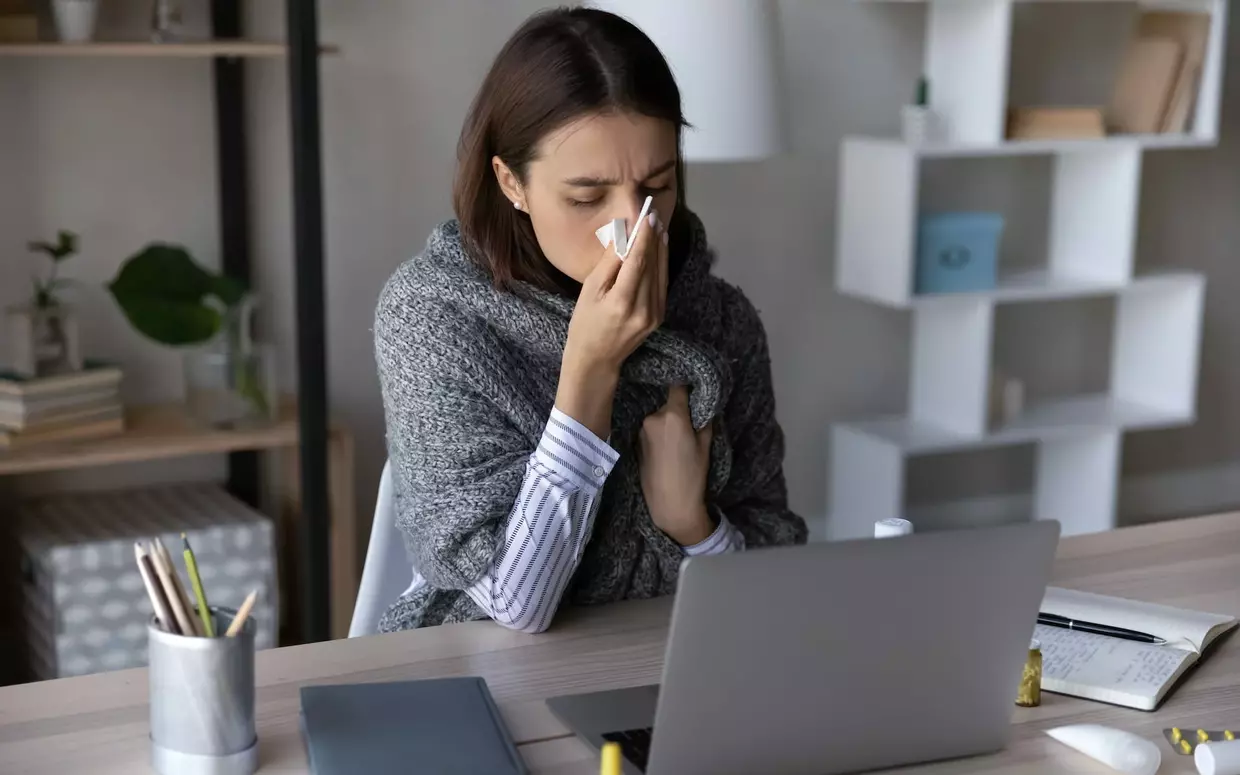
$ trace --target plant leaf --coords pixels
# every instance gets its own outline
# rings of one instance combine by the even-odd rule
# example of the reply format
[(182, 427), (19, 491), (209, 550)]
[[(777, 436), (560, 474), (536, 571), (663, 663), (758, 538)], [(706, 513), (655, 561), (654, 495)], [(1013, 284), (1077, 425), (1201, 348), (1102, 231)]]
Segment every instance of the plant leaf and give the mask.
[(130, 324), (143, 335), (162, 345), (177, 346), (198, 344), (209, 340), (219, 331), (222, 321), (220, 314), (215, 310), (206, 306), (146, 297), (130, 298), (121, 307)]
[(247, 293), (246, 287), (240, 282), (223, 275), (213, 276), (212, 294), (218, 298), (227, 307), (234, 307), (244, 299)]
[(58, 232), (58, 243), (51, 254), (54, 261), (61, 261), (76, 254), (78, 249), (78, 235), (73, 232), (62, 230)]
[(176, 346), (203, 342), (214, 336), (220, 329), (221, 317), (218, 311), (203, 302), (216, 292), (218, 279), (195, 262), (184, 248), (174, 245), (153, 243), (127, 261), (108, 288), (129, 321), (141, 333), (159, 343)]

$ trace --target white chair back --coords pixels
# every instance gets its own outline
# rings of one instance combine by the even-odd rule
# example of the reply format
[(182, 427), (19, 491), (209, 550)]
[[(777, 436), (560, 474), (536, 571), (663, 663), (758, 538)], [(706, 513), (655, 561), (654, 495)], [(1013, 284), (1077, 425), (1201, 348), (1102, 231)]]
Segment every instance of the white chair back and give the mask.
[(349, 631), (349, 638), (376, 634), (379, 620), (387, 609), (409, 586), (413, 577), (413, 571), (400, 530), (396, 527), (396, 509), (395, 494), (389, 462), (386, 462), (381, 477), (363, 574)]

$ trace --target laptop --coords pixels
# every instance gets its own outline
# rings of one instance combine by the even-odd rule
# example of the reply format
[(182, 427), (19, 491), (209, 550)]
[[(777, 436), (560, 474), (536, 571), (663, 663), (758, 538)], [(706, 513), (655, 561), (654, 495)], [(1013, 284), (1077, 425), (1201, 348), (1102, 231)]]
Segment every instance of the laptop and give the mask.
[(1006, 746), (1018, 685), (1059, 537), (1059, 523), (1042, 521), (1021, 525), (766, 549), (687, 560), (678, 581), (661, 685), (552, 698), (547, 705), (565, 725), (595, 748), (611, 740), (621, 745), (627, 775), (830, 775), (993, 752)]

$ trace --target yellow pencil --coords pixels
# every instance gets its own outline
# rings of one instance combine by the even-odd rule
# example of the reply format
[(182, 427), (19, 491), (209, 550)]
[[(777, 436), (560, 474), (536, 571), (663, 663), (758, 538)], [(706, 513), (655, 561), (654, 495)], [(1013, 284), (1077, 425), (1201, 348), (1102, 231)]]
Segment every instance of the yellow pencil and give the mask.
[(197, 602), (199, 616), (202, 623), (206, 637), (215, 637), (215, 631), (205, 592), (194, 556), (186, 535), (182, 532), (183, 552), (187, 570)]
[(621, 749), (619, 744), (614, 742), (605, 742), (601, 750), (601, 764), (600, 775), (622, 775), (621, 762)]

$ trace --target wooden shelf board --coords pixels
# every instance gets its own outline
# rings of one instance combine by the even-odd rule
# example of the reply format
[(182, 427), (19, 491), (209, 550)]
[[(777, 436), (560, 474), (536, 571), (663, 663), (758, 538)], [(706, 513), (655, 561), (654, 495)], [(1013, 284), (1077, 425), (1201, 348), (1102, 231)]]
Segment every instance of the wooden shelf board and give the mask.
[[(217, 40), (162, 43), (143, 41), (98, 41), (83, 43), (42, 42), (26, 43), (0, 43), (0, 57), (145, 57), (182, 58), (237, 57), (261, 58), (284, 57), (287, 53), (287, 44), (278, 41), (240, 40)], [(334, 54), (339, 52), (335, 46), (320, 45), (320, 52), (324, 54)]]
[(25, 474), (207, 454), (288, 447), (297, 444), (299, 435), (295, 404), (289, 400), (283, 406), (278, 420), (269, 426), (242, 430), (223, 430), (200, 428), (191, 423), (180, 404), (127, 407), (126, 412), (126, 432), (117, 436), (0, 452), (0, 475)]
[(1112, 148), (1118, 145), (1135, 145), (1148, 150), (1209, 148), (1217, 145), (1217, 139), (1188, 134), (1148, 134), (1144, 135), (1113, 135), (1102, 138), (1089, 139), (1041, 140), (1013, 140), (996, 143), (976, 144), (951, 144), (911, 146), (898, 139), (874, 137), (850, 137), (845, 141), (856, 141), (906, 149), (917, 158), (925, 159), (977, 158), (1059, 154)]
[(1113, 430), (1118, 431), (1172, 427), (1192, 423), (1192, 417), (1113, 398), (1105, 394), (1091, 394), (1035, 403), (1017, 420), (978, 437), (964, 435), (926, 423), (913, 421), (904, 416), (843, 423), (842, 427), (873, 436), (898, 447), (906, 454), (928, 454), (1005, 446), (1057, 438), (1068, 438), (1093, 432)]
[(1167, 283), (1202, 282), (1202, 274), (1187, 272), (1160, 272), (1138, 277), (1126, 283), (1116, 283), (1056, 277), (1044, 269), (1015, 272), (1000, 276), (996, 288), (987, 291), (916, 295), (911, 298), (911, 306), (927, 306), (955, 299), (970, 298), (988, 299), (997, 303), (1010, 303), (1061, 300), (1111, 295), (1121, 293), (1126, 290), (1145, 288)]

